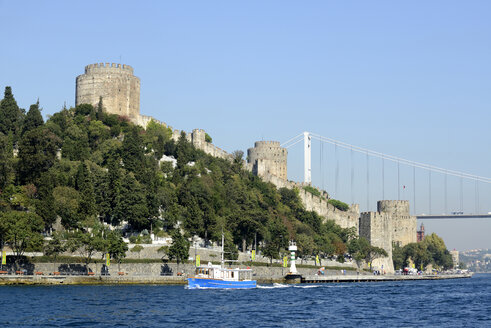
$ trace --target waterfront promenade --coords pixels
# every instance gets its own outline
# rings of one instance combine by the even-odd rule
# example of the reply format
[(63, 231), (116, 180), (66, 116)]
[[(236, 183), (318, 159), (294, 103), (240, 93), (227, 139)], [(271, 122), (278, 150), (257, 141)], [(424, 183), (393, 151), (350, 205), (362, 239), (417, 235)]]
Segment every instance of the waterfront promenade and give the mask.
[[(187, 284), (187, 275), (177, 276), (81, 276), (59, 275), (55, 276), (51, 275), (2, 275), (0, 278), (0, 285), (70, 285), (125, 284), (147, 284), (172, 285)], [(450, 274), (428, 275), (392, 275), (351, 274), (347, 275), (307, 276), (302, 277), (301, 282), (314, 284), (323, 283), (371, 282), (398, 281), (440, 280), (445, 279), (452, 279), (471, 278), (473, 274)], [(255, 279), (260, 283), (284, 283), (285, 279), (281, 277), (256, 276)]]

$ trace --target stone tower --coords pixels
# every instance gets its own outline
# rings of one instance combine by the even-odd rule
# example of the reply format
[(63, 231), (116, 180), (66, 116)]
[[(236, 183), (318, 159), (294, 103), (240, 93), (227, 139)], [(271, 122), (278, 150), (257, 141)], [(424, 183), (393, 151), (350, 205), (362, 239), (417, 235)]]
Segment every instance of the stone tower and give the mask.
[(373, 265), (384, 268), (388, 272), (393, 271), (392, 254), (393, 242), (402, 247), (410, 243), (416, 242), (416, 233), (417, 221), (415, 216), (411, 216), (409, 212), (409, 202), (405, 200), (383, 200), (377, 202), (377, 212), (362, 212), (359, 221), (359, 235), (369, 240), (371, 245), (383, 248), (387, 251), (388, 257), (384, 258), (380, 258), (373, 261)]
[(252, 147), (248, 149), (247, 160), (248, 164), (252, 167), (253, 174), (260, 176), (267, 174), (275, 175), (281, 179), (287, 180), (287, 149), (280, 147), (280, 143), (276, 141), (256, 141), (253, 149)]
[(392, 241), (398, 244), (402, 247), (410, 243), (413, 243), (417, 241), (416, 236), (417, 224), (417, 220), (415, 216), (411, 216), (409, 210), (409, 202), (406, 200), (383, 200), (377, 202), (377, 211), (380, 213), (386, 213), (392, 218)]
[(96, 106), (99, 102), (100, 97), (102, 97), (103, 105), (106, 112), (128, 117), (131, 121), (136, 122), (140, 115), (140, 79), (133, 75), (133, 68), (127, 65), (103, 63), (93, 64), (85, 66), (85, 73), (76, 78), (76, 105), (87, 103)]

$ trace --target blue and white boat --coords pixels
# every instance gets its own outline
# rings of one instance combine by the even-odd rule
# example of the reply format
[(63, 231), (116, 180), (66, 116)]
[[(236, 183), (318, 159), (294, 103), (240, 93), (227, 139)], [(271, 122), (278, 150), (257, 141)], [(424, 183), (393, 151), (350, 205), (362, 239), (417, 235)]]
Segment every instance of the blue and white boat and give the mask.
[(252, 269), (228, 268), (224, 268), (220, 265), (213, 265), (209, 263), (205, 266), (200, 266), (196, 268), (196, 274), (193, 276), (188, 278), (188, 288), (232, 288), (236, 289), (251, 288), (256, 288), (256, 281), (251, 279), (252, 275)]
[(252, 279), (252, 269), (248, 268), (244, 269), (238, 268), (225, 268), (224, 265), (223, 246), (224, 242), (222, 234), (222, 258), (221, 265), (214, 265), (209, 262), (208, 265), (202, 266), (197, 266), (196, 269), (195, 275), (188, 278), (188, 288), (192, 289), (197, 288), (209, 288), (222, 289), (226, 288), (237, 289), (243, 289), (256, 288), (256, 281)]

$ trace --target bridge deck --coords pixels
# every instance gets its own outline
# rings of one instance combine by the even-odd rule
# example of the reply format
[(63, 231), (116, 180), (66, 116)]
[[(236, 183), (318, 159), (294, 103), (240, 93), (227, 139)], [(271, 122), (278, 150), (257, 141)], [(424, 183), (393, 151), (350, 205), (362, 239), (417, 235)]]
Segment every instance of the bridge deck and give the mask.
[(491, 214), (467, 214), (449, 215), (443, 214), (441, 215), (416, 215), (417, 219), (463, 219), (482, 218), (491, 218)]

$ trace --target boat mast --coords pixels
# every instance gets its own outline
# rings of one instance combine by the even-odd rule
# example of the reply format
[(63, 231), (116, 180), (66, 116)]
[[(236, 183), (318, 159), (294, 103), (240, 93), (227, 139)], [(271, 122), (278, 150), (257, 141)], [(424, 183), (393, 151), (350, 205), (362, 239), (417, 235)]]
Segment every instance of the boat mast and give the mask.
[(221, 267), (224, 268), (224, 238), (223, 229), (222, 232), (222, 243), (221, 258)]

